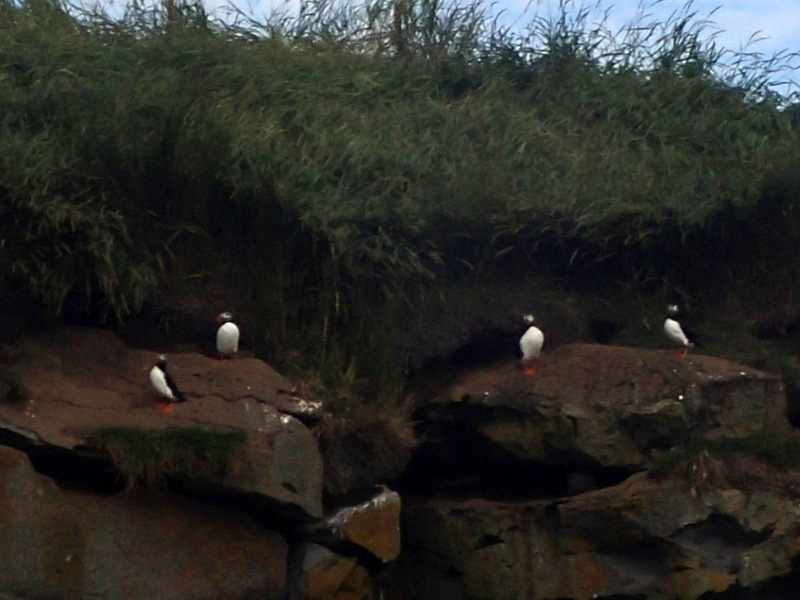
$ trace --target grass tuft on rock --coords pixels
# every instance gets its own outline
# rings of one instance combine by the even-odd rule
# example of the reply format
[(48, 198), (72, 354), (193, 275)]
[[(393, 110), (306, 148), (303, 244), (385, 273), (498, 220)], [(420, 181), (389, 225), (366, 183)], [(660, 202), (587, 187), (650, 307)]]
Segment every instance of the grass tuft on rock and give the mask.
[(147, 430), (131, 427), (104, 427), (96, 430), (89, 440), (89, 445), (100, 452), (108, 455), (129, 488), (137, 484), (148, 486), (160, 483), (167, 477), (180, 474), (192, 476), (210, 476), (224, 472), (233, 453), (244, 443), (246, 436), (245, 432), (194, 427), (171, 427), (161, 430)]

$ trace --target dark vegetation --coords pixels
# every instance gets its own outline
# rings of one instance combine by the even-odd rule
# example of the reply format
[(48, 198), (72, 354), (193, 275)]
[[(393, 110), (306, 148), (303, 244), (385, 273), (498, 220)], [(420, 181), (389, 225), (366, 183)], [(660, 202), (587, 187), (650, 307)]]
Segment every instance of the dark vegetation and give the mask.
[(596, 10), (565, 1), (555, 19), (534, 18), (522, 35), (501, 27), (485, 4), (418, 0), (374, 0), (359, 7), (307, 1), (301, 16), (258, 23), (245, 17), (224, 24), (211, 19), (198, 4), (170, 0), (154, 5), (133, 1), (122, 18), (66, 7), (52, 0), (0, 0), (0, 279), (5, 290), (20, 287), (53, 314), (121, 319), (163, 306), (160, 281), (220, 281), (254, 309), (256, 352), (284, 370), (294, 366), (319, 371), (325, 384), (369, 382), (371, 392), (389, 397), (404, 385), (412, 343), (445, 301), (456, 305), (465, 290), (534, 280), (527, 302), (534, 304), (553, 289), (630, 307), (647, 298), (678, 298), (695, 306), (795, 304), (800, 282), (800, 170), (800, 139), (792, 89), (774, 84), (774, 73), (792, 64), (797, 56), (728, 52), (715, 47), (706, 22), (688, 4), (668, 22), (650, 22), (647, 16), (614, 34), (595, 24)]
[(152, 485), (160, 483), (172, 475), (184, 475), (200, 477), (217, 475), (225, 471), (235, 450), (245, 442), (246, 434), (241, 431), (170, 427), (156, 431), (125, 427), (107, 427), (96, 430), (89, 440), (89, 447), (110, 458), (122, 479), (129, 488), (137, 484)]

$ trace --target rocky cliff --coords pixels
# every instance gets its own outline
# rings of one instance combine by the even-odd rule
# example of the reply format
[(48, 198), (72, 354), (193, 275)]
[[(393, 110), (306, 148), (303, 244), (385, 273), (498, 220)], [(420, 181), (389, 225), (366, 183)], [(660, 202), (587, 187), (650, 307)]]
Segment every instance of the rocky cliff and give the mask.
[(328, 512), (323, 509), (323, 459), (311, 426), (321, 415), (321, 403), (302, 397), (293, 384), (260, 360), (244, 358), (223, 362), (194, 353), (170, 355), (168, 369), (188, 401), (174, 404), (170, 415), (160, 412), (148, 376), (157, 354), (128, 348), (112, 333), (99, 329), (69, 327), (25, 338), (4, 348), (0, 414), (0, 589), (24, 598), (265, 598), (304, 597), (320, 588), (331, 598), (343, 590), (363, 598), (372, 593), (364, 565), (392, 560), (399, 554), (399, 495), (384, 488), (363, 502)]
[[(264, 598), (533, 599), (749, 598), (768, 591), (772, 598), (791, 597), (800, 547), (800, 473), (794, 465), (800, 443), (788, 422), (782, 382), (772, 375), (711, 357), (694, 355), (682, 360), (665, 351), (587, 344), (567, 344), (544, 355), (537, 376), (528, 378), (510, 361), (472, 369), (416, 395), (418, 446), (410, 462), (372, 471), (368, 449), (332, 443), (327, 452), (315, 434), (325, 409), (260, 360), (246, 358), (222, 362), (194, 353), (170, 355), (169, 370), (188, 399), (166, 416), (159, 411), (147, 377), (155, 352), (131, 349), (106, 330), (63, 327), (55, 332), (26, 336), (3, 348), (0, 383), (0, 589), (11, 598)], [(374, 492), (333, 506), (324, 492), (324, 472), (353, 471), (353, 456), (375, 482)]]
[(419, 411), (425, 439), (412, 466), (418, 493), (407, 498), (403, 529), (405, 549), (399, 569), (409, 575), (421, 571), (426, 577), (407, 577), (406, 598), (534, 599), (649, 598), (655, 599), (737, 597), (793, 575), (793, 564), (798, 553), (800, 472), (794, 467), (777, 468), (768, 461), (789, 457), (798, 442), (787, 421), (782, 383), (776, 377), (709, 356), (693, 356), (683, 360), (667, 352), (608, 346), (578, 344), (563, 346), (543, 358), (539, 375), (528, 379), (510, 364), (471, 371), (421, 405)]

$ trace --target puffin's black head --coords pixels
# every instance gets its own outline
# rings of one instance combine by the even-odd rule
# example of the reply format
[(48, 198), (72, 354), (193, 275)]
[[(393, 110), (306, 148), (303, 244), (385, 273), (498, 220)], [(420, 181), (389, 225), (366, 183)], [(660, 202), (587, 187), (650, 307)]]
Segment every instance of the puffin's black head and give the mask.
[(166, 362), (167, 358), (166, 354), (160, 354), (157, 361), (156, 366), (163, 371), (166, 372)]
[(678, 316), (679, 312), (679, 310), (678, 305), (674, 304), (669, 304), (671, 305), (668, 305), (666, 310), (667, 314), (668, 317), (673, 318)]
[(221, 324), (232, 321), (233, 317), (231, 313), (227, 311), (220, 313), (215, 319), (217, 323)]
[(535, 318), (533, 314), (525, 314), (523, 317), (523, 323), (527, 326), (532, 326), (535, 321)]

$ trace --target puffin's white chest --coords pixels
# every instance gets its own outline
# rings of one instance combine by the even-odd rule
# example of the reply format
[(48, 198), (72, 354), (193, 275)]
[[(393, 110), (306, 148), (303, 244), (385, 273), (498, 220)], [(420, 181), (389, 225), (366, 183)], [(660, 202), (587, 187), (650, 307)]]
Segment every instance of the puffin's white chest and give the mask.
[(238, 353), (239, 329), (233, 322), (228, 322), (221, 325), (218, 330), (216, 338), (216, 344), (218, 352), (223, 355), (232, 355)]
[(175, 399), (173, 392), (168, 385), (164, 371), (157, 366), (154, 366), (150, 371), (150, 381), (157, 392), (162, 396), (171, 400)]
[(667, 318), (664, 323), (664, 331), (669, 340), (678, 345), (683, 346), (689, 346), (689, 341), (678, 322), (671, 318)]
[(528, 360), (538, 358), (542, 349), (544, 340), (543, 332), (538, 328), (534, 326), (530, 326), (520, 339), (519, 345), (523, 356), (523, 360)]

